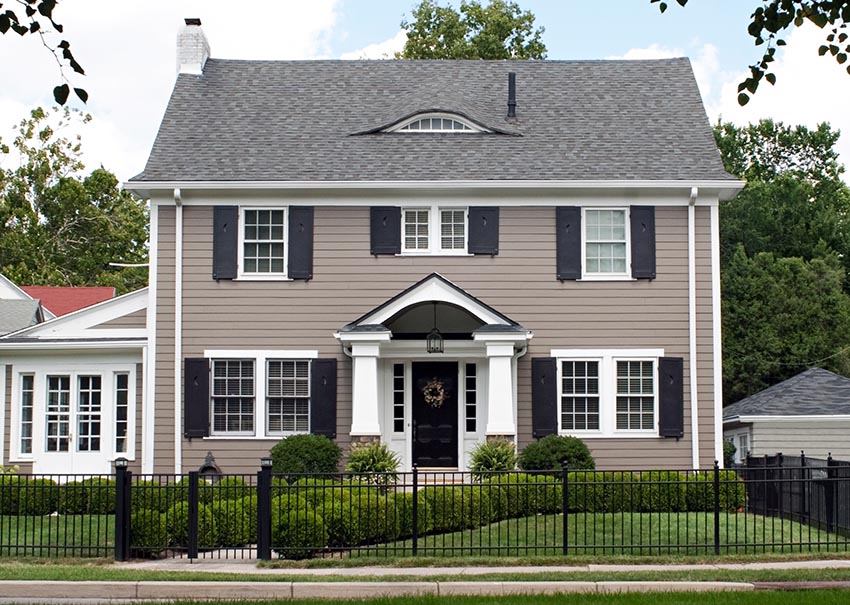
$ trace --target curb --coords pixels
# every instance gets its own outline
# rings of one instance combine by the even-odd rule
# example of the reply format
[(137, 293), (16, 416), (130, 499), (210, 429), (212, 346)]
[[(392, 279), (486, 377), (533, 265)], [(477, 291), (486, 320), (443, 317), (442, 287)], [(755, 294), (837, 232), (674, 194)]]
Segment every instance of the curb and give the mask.
[(246, 582), (128, 582), (66, 581), (54, 582), (32, 581), (0, 581), (0, 594), (5, 599), (57, 599), (75, 601), (82, 599), (117, 600), (160, 600), (169, 599), (208, 600), (322, 598), (345, 599), (428, 595), (437, 596), (490, 596), (580, 593), (701, 592), (753, 591), (755, 586), (750, 583), (724, 582), (568, 582), (547, 581), (537, 582)]

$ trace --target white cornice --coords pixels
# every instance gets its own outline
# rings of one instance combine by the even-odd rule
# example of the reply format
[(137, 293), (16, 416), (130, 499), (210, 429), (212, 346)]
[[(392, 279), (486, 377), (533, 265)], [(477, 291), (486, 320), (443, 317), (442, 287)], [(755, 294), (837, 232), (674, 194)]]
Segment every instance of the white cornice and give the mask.
[(591, 190), (678, 189), (688, 192), (694, 187), (717, 192), (721, 199), (734, 196), (746, 183), (739, 180), (441, 180), (411, 180), (407, 181), (152, 181), (148, 182), (132, 181), (124, 183), (124, 188), (147, 197), (154, 191), (172, 191), (176, 188), (186, 191), (278, 190), (408, 190), (412, 189), (429, 190), (512, 189), (586, 189)]
[(82, 339), (76, 340), (35, 340), (23, 342), (19, 341), (8, 341), (0, 339), (0, 350), (13, 351), (38, 350), (48, 350), (56, 352), (66, 350), (93, 349), (107, 349), (115, 351), (126, 349), (136, 349), (141, 350), (146, 344), (146, 338), (133, 339), (89, 340)]

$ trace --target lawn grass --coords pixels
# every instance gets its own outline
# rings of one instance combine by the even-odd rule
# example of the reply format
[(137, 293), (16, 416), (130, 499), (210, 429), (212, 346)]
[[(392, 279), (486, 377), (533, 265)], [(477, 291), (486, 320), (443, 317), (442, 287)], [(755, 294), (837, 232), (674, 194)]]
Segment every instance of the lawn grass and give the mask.
[[(497, 597), (448, 597), (426, 596), (371, 599), (356, 601), (362, 605), (530, 605), (617, 605), (844, 605), (850, 596), (850, 592), (837, 590), (783, 592), (773, 591), (715, 593), (588, 594), (546, 595), (520, 595)], [(289, 605), (326, 605), (328, 600), (287, 600), (277, 602)], [(270, 605), (271, 601), (239, 601), (243, 605)], [(197, 605), (196, 602), (179, 602), (175, 605)]]
[[(608, 513), (568, 515), (567, 555), (714, 555), (714, 517), (712, 513)], [(418, 553), (423, 556), (448, 557), (472, 555), (486, 557), (504, 556), (545, 557), (562, 554), (563, 515), (539, 515), (506, 520), (481, 527), (452, 533), (424, 536), (418, 539)], [(720, 552), (726, 554), (751, 554), (824, 552), (850, 552), (850, 539), (789, 520), (742, 513), (725, 513), (720, 516)], [(348, 556), (357, 557), (365, 554), (377, 557), (413, 551), (411, 539), (349, 552)]]
[(110, 556), (114, 549), (114, 515), (57, 515), (35, 516), (19, 515), (21, 516), (0, 516), (0, 556), (57, 557), (99, 557)]

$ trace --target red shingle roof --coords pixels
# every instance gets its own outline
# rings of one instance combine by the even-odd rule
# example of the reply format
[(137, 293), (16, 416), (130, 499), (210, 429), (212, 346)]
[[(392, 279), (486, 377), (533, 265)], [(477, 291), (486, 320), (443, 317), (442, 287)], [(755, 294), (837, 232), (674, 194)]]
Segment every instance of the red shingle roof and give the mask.
[(115, 289), (111, 287), (76, 287), (54, 286), (21, 286), (21, 289), (33, 298), (41, 301), (41, 305), (58, 317), (115, 297)]

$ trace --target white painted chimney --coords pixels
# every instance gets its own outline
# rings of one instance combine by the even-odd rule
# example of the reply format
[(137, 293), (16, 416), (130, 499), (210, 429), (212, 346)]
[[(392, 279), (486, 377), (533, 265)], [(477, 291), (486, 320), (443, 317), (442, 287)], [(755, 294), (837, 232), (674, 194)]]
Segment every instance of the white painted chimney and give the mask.
[(177, 40), (177, 74), (185, 74), (202, 75), (204, 66), (210, 55), (210, 47), (206, 37), (201, 27), (201, 20), (197, 18), (185, 18), (185, 24), (178, 33)]

